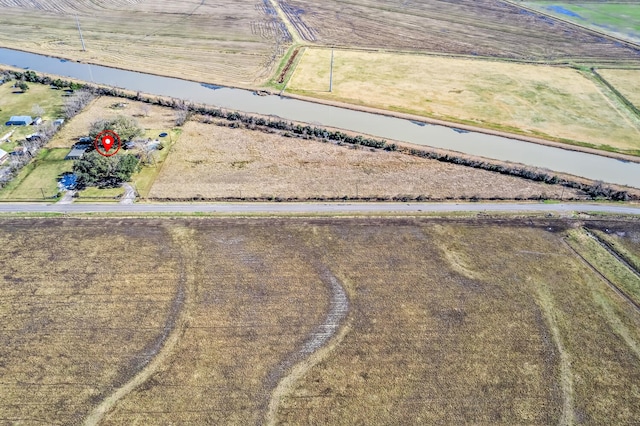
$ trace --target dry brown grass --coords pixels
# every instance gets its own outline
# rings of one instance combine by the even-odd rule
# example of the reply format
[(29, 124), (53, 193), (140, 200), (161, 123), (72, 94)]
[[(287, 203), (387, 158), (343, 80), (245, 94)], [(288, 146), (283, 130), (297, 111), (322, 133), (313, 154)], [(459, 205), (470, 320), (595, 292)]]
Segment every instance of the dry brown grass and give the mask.
[(283, 424), (407, 424), (411, 423), (524, 424), (552, 424), (562, 419), (588, 423), (627, 423), (638, 416), (640, 393), (633, 383), (640, 379), (637, 348), (640, 341), (640, 315), (614, 293), (563, 244), (562, 233), (503, 224), (377, 225), (355, 227), (346, 224), (329, 227), (318, 226), (305, 232), (322, 254), (319, 260), (331, 265), (333, 270), (351, 289), (352, 329), (329, 357), (312, 369), (293, 393), (284, 399), (277, 417)]
[(605, 69), (599, 69), (598, 72), (631, 102), (635, 106), (640, 109), (640, 70), (627, 70)]
[[(270, 393), (285, 372), (279, 370), (279, 366), (285, 364), (289, 356), (301, 347), (315, 326), (321, 322), (328, 305), (328, 290), (318, 275), (312, 250), (306, 247), (305, 241), (292, 236), (299, 226), (285, 226), (275, 233), (279, 223), (264, 226), (258, 223), (242, 224), (232, 221), (202, 221), (189, 224), (189, 228), (195, 231), (192, 241), (198, 250), (189, 257), (193, 262), (196, 284), (190, 299), (188, 326), (168, 362), (146, 383), (123, 400), (102, 424), (259, 424), (266, 411)], [(273, 240), (276, 235), (284, 237)]]
[(308, 96), (460, 122), (533, 136), (611, 147), (622, 152), (629, 151), (640, 152), (640, 120), (606, 97), (600, 88), (576, 70), (558, 67), (518, 64), (492, 61), (387, 53), (334, 50), (333, 92), (328, 92), (331, 50), (327, 49), (306, 49), (288, 85), (288, 91)]
[[(0, 1), (0, 45), (55, 56), (133, 70), (221, 84), (240, 85), (254, 85), (266, 78), (272, 65), (269, 62), (276, 49), (274, 33), (256, 33), (256, 28), (266, 28), (271, 19), (255, 5), (259, 2), (241, 2), (229, 0), (206, 2), (198, 0), (128, 1), (111, 0), (98, 2), (45, 0), (31, 1)], [(87, 51), (82, 51), (75, 18), (78, 14)]]
[(74, 220), (5, 220), (0, 221), (0, 263), (5, 266), (0, 282), (0, 376), (3, 382), (0, 397), (0, 422), (8, 424), (79, 424), (95, 404), (125, 382), (153, 357), (180, 282), (180, 271), (183, 266), (179, 252), (172, 248), (164, 230), (150, 222), (129, 222), (115, 219), (109, 223)]
[[(135, 118), (141, 128), (150, 131), (167, 131), (175, 126), (175, 111), (171, 108), (154, 105), (107, 96), (103, 96), (96, 99), (79, 114), (65, 124), (63, 128), (52, 138), (47, 147), (52, 148), (71, 147), (81, 137), (87, 136), (92, 123), (101, 119), (107, 119), (122, 115)], [(124, 107), (114, 107), (118, 104), (124, 104)], [(158, 137), (156, 133), (147, 136)], [(146, 108), (148, 108), (148, 115), (145, 115)]]
[[(188, 122), (179, 140), (175, 145), (149, 194), (150, 198), (165, 198), (290, 197), (305, 198), (328, 197), (364, 197), (427, 196), (433, 198), (490, 197), (521, 198), (537, 197), (543, 195), (559, 198), (562, 194), (562, 188), (474, 169), (396, 153), (359, 149), (241, 129), (234, 129), (196, 122)], [(564, 198), (579, 197), (574, 190), (565, 189)]]
[[(132, 362), (160, 332), (170, 304), (181, 285), (187, 292), (175, 341), (147, 380), (117, 402), (103, 424), (258, 424), (264, 420), (270, 395), (279, 380), (290, 371), (292, 357), (327, 314), (329, 290), (321, 272), (325, 267), (343, 283), (350, 298), (349, 327), (340, 342), (294, 384), (292, 392), (282, 397), (276, 420), (289, 424), (405, 424), (409, 423), (550, 424), (562, 420), (596, 424), (633, 422), (640, 414), (640, 364), (640, 313), (619, 297), (572, 252), (562, 239), (574, 222), (491, 219), (473, 221), (434, 219), (191, 219), (133, 220), (112, 218), (84, 220), (56, 219), (0, 220), (1, 261), (6, 265), (0, 298), (3, 390), (0, 394), (0, 417), (3, 421), (79, 423), (87, 412), (138, 371)], [(125, 253), (117, 266), (98, 262), (106, 252)], [(623, 222), (615, 222), (618, 229), (631, 229)]]

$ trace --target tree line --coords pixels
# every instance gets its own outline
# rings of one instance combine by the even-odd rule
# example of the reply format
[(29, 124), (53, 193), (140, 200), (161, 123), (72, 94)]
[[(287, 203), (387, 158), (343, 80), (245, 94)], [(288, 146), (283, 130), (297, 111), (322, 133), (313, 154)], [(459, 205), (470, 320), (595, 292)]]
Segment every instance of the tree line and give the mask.
[[(127, 92), (114, 88), (68, 82), (63, 82), (92, 94), (124, 98), (172, 108), (181, 113), (177, 117), (176, 125), (181, 125), (192, 114), (198, 114), (208, 117), (224, 119), (230, 122), (230, 127), (243, 127), (266, 131), (278, 131), (284, 136), (325, 141), (399, 152), (410, 155), (484, 170), (550, 184), (556, 184), (569, 188), (578, 189), (592, 198), (602, 198), (619, 201), (638, 200), (639, 196), (624, 190), (615, 190), (601, 182), (586, 183), (559, 177), (553, 174), (517, 165), (506, 165), (423, 148), (400, 147), (383, 139), (365, 137), (360, 135), (352, 136), (338, 130), (332, 130), (320, 127), (300, 124), (280, 119), (275, 119), (208, 106), (188, 103), (180, 99), (144, 96), (140, 93)], [(30, 79), (34, 79), (49, 85), (52, 78), (38, 75), (32, 71), (28, 71)]]

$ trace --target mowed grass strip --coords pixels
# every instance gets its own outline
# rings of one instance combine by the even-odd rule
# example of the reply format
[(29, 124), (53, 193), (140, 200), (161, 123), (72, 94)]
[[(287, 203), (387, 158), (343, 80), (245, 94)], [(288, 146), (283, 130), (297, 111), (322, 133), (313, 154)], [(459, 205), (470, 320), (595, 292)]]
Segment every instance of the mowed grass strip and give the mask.
[(333, 91), (328, 92), (331, 50), (307, 48), (287, 87), (288, 92), (324, 99), (419, 115), (570, 143), (583, 144), (626, 152), (638, 152), (640, 148), (640, 133), (638, 120), (630, 119), (619, 107), (611, 103), (598, 86), (575, 70), (567, 68), (509, 63), (493, 61), (388, 53), (334, 50)]
[(375, 151), (294, 138), (243, 129), (235, 129), (192, 121), (186, 124), (178, 141), (172, 149), (158, 177), (148, 194), (150, 198), (162, 199), (279, 197), (284, 198), (395, 197), (400, 196), (438, 198), (470, 198), (474, 197), (523, 198), (552, 197), (579, 198), (580, 194), (573, 190), (566, 189), (563, 195), (561, 187), (537, 183), (516, 178), (391, 152)]
[(9, 423), (81, 424), (83, 419), (95, 405), (130, 378), (154, 356), (158, 340), (163, 332), (179, 284), (182, 265), (180, 252), (172, 246), (161, 224), (149, 221), (45, 219), (35, 220), (17, 220), (3, 219), (0, 223), (0, 261), (4, 270), (0, 278), (0, 373), (3, 382), (0, 397), (0, 418)]
[(325, 360), (316, 365), (281, 404), (277, 421), (286, 424), (406, 424), (410, 423), (547, 424), (574, 420), (590, 423), (631, 422), (639, 415), (640, 390), (635, 384), (640, 378), (640, 368), (637, 364), (640, 320), (638, 313), (616, 295), (564, 245), (562, 229), (531, 228), (504, 224), (407, 224), (391, 226), (374, 222), (357, 227), (346, 225), (317, 226), (304, 232), (312, 245), (320, 252), (320, 260), (333, 265), (334, 271), (350, 289), (352, 330)]

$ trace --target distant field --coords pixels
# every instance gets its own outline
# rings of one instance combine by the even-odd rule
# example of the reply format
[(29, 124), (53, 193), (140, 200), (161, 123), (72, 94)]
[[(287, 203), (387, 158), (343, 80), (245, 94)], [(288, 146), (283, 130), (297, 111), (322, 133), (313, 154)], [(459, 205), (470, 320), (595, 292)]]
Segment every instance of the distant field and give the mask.
[(566, 59), (596, 61), (640, 61), (640, 53), (605, 40), (568, 24), (551, 20), (502, 1), (492, 0), (437, 1), (425, 0), (402, 1), (390, 0), (355, 0), (347, 2), (335, 0), (288, 0), (291, 5), (303, 11), (300, 15), (306, 24), (315, 30), (320, 43), (329, 45), (366, 47), (489, 56), (519, 59), (548, 60)]
[(640, 110), (640, 70), (624, 70), (602, 69), (597, 71), (631, 102)]
[[(45, 54), (121, 68), (215, 83), (237, 85), (256, 85), (268, 77), (276, 57), (283, 53), (283, 44), (275, 41), (283, 37), (274, 19), (267, 14), (258, 2), (242, 2), (227, 0), (208, 1), (192, 0), (135, 1), (111, 0), (98, 2), (62, 0), (1, 0), (0, 5), (0, 46), (27, 50)], [(76, 24), (76, 14), (79, 19), (87, 51), (83, 52)]]
[(440, 198), (540, 197), (566, 198), (581, 197), (576, 191), (553, 186), (470, 168), (384, 151), (374, 152), (326, 143), (284, 137), (251, 130), (236, 129), (195, 122), (188, 122), (151, 189), (148, 197), (181, 199), (200, 198), (279, 197), (286, 198), (391, 197), (400, 196)]
[[(640, 312), (614, 292), (564, 241), (581, 224), (575, 221), (503, 218), (499, 219), (163, 219), (0, 219), (0, 259), (6, 271), (0, 278), (0, 347), (3, 390), (0, 394), (0, 418), (9, 423), (79, 423), (100, 404), (107, 411), (99, 424), (264, 424), (270, 406), (277, 424), (405, 424), (409, 423), (536, 424), (630, 424), (640, 416)], [(348, 296), (347, 313), (320, 353), (305, 349), (326, 330), (337, 284)], [(596, 225), (632, 242), (640, 229), (637, 221), (600, 222)]]
[(634, 1), (621, 1), (609, 2), (576, 0), (578, 1), (562, 1), (558, 2), (540, 1), (529, 1), (522, 3), (524, 5), (581, 25), (592, 28), (635, 42), (640, 42), (640, 4)]
[(307, 48), (288, 85), (288, 91), (309, 96), (450, 120), (528, 135), (590, 144), (597, 147), (606, 145), (621, 152), (640, 152), (640, 121), (605, 96), (603, 90), (576, 70), (557, 67), (400, 54), (334, 50), (333, 91), (329, 94), (330, 49)]

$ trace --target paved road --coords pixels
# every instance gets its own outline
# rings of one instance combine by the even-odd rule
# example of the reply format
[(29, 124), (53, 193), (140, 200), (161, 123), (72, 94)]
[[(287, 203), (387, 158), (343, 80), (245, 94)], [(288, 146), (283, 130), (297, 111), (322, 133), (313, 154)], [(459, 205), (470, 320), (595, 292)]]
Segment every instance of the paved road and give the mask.
[(43, 213), (52, 212), (73, 214), (80, 213), (192, 213), (198, 212), (236, 214), (261, 213), (307, 214), (320, 213), (327, 214), (350, 213), (364, 213), (461, 212), (540, 212), (559, 213), (582, 212), (598, 212), (640, 215), (640, 204), (605, 204), (573, 203), (550, 204), (538, 203), (399, 203), (365, 203), (345, 202), (343, 203), (164, 203), (152, 204), (138, 203), (129, 205), (113, 203), (90, 204), (84, 203), (76, 203), (67, 205), (36, 203), (0, 203), (0, 213)]

